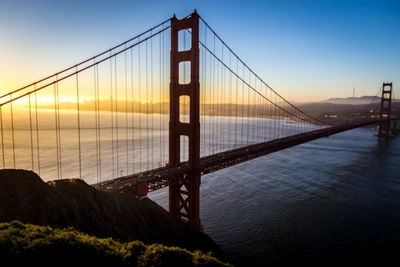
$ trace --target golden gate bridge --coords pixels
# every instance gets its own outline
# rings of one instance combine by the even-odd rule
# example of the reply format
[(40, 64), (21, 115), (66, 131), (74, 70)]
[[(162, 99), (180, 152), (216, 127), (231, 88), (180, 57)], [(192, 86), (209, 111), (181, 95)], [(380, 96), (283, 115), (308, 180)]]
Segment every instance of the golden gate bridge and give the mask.
[(99, 189), (115, 191), (133, 191), (140, 197), (146, 196), (148, 192), (169, 186), (169, 211), (196, 229), (202, 228), (199, 213), (201, 176), (231, 166), (287, 148), (352, 129), (369, 125), (379, 125), (378, 137), (389, 138), (396, 127), (398, 118), (391, 114), (393, 94), (392, 83), (383, 83), (375, 100), (360, 110), (351, 122), (332, 125), (328, 120), (307, 114), (280, 95), (243, 62), (196, 12), (180, 20), (174, 16), (143, 33), (97, 55), (47, 77), (1, 96), (0, 104), (1, 163), (3, 168), (28, 169), (36, 172), (45, 180), (80, 178)]

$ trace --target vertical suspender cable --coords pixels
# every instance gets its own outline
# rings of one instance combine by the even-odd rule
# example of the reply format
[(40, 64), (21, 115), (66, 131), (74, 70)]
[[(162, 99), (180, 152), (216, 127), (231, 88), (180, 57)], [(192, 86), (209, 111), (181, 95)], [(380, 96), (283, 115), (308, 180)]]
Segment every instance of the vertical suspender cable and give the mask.
[(97, 89), (97, 118), (98, 124), (97, 122), (98, 128), (98, 146), (99, 156), (98, 160), (99, 164), (99, 175), (100, 183), (102, 180), (102, 169), (101, 158), (102, 160), (101, 153), (101, 129), (100, 110), (100, 89), (99, 76), (98, 65), (96, 65), (96, 71)]
[[(257, 100), (258, 98), (256, 94), (254, 94), (253, 99), (253, 110), (254, 114), (253, 127), (253, 131), (252, 131), (254, 135), (254, 139), (252, 139), (252, 143), (256, 143), (258, 138), (258, 111)], [(257, 90), (257, 78), (255, 75), (254, 84), (254, 90), (258, 91)]]
[(289, 125), (290, 124), (286, 123), (290, 118), (288, 111), (289, 113), (290, 111), (290, 106), (287, 105), (287, 103), (285, 103), (286, 107), (284, 110), (284, 118), (285, 132), (285, 136), (289, 136), (290, 135), (289, 132), (290, 130)]
[[(288, 122), (291, 118), (290, 119), (290, 114), (287, 112), (290, 112), (291, 107), (286, 104), (288, 106), (285, 108), (284, 116), (285, 118), (285, 122)], [(289, 136), (290, 134), (290, 128), (288, 123), (285, 123), (285, 136)], [(286, 109), (287, 108), (287, 111)]]
[[(242, 80), (242, 116), (242, 121), (241, 125), (242, 131), (241, 129), (242, 134), (241, 141), (241, 146), (243, 146), (244, 140), (244, 120), (245, 116), (244, 109), (245, 104), (244, 99), (245, 84)], [(245, 75), (245, 69), (243, 63), (242, 65), (242, 75), (243, 79)]]
[[(115, 174), (115, 170), (114, 151), (114, 122), (113, 103), (113, 94), (112, 67), (112, 58), (110, 58), (110, 103), (111, 121), (111, 125), (110, 130), (111, 128), (111, 133), (112, 139), (111, 137), (112, 151), (112, 178), (116, 177)], [(110, 57), (111, 55), (111, 50), (110, 52)]]
[(277, 98), (278, 98), (277, 101), (277, 108), (278, 116), (277, 120), (278, 134), (278, 138), (282, 138), (282, 123), (281, 119), (282, 117), (282, 113), (281, 113), (282, 111), (280, 107), (280, 103), (281, 99), (278, 95)]
[(284, 115), (285, 119), (285, 136), (288, 136), (292, 134), (290, 132), (291, 128), (289, 127), (289, 123), (287, 123), (286, 122), (289, 122), (290, 118), (291, 119), (289, 111), (290, 112), (291, 112), (291, 108), (292, 107), (288, 106), (288, 110), (285, 109), (285, 113)]
[[(234, 144), (236, 147), (237, 143), (237, 134), (238, 128), (237, 130), (238, 116), (238, 84), (238, 79), (236, 76), (236, 91), (235, 108), (235, 137)], [(238, 73), (239, 72), (238, 67), (238, 61), (236, 58), (236, 73)]]
[(15, 142), (14, 129), (14, 125), (13, 108), (12, 95), (10, 95), (10, 101), (11, 117), (11, 123), (12, 139), (13, 155), (13, 160), (14, 170), (16, 167), (16, 161), (15, 146)]
[[(212, 94), (214, 81), (213, 78), (213, 67), (212, 58), (210, 54), (209, 59), (208, 68), (206, 68), (207, 77), (207, 85), (205, 89), (205, 93), (206, 97), (205, 100), (205, 104), (207, 108), (207, 114), (209, 115), (206, 121), (207, 121), (207, 128), (204, 127), (204, 133), (211, 133), (212, 125), (212, 112), (211, 108), (212, 104)], [(211, 135), (206, 142), (208, 142), (208, 148), (205, 148), (205, 155), (211, 155), (211, 146), (212, 142)], [(208, 69), (209, 71), (208, 73), (207, 71)], [(208, 56), (208, 54), (205, 55)]]
[[(250, 88), (248, 88), (247, 91), (247, 102), (248, 116), (247, 131), (247, 143), (245, 144), (249, 145), (250, 139), (250, 126), (252, 115), (250, 109)], [(249, 80), (248, 84), (250, 85), (251, 81), (251, 73), (249, 70)]]
[[(228, 126), (228, 130), (227, 134), (228, 140), (231, 133), (231, 124), (232, 118), (231, 114), (232, 102), (232, 95), (231, 97), (232, 91), (232, 74), (229, 70), (228, 80), (229, 79), (228, 85), (229, 89), (228, 91), (229, 91), (227, 107)], [(231, 69), (231, 53), (229, 53), (229, 69)], [(233, 147), (229, 148), (232, 149), (233, 149)]]
[(132, 173), (136, 173), (135, 170), (135, 137), (134, 118), (135, 111), (134, 108), (134, 80), (133, 75), (134, 77), (133, 52), (133, 48), (131, 48), (131, 63), (130, 61), (131, 69), (131, 95), (132, 99), (131, 106), (131, 124), (132, 138), (131, 136), (132, 142)]
[[(218, 73), (219, 79), (219, 85), (217, 93), (218, 104), (219, 108), (219, 120), (218, 124), (220, 131), (220, 136), (218, 140), (219, 146), (218, 152), (223, 151), (224, 136), (223, 119), (223, 98), (222, 100), (223, 95), (224, 77), (223, 75), (224, 69), (223, 65), (219, 63), (220, 69), (221, 67), (219, 74)], [(223, 59), (223, 46), (221, 43), (221, 51), (222, 61)]]
[(213, 115), (212, 104), (213, 106), (212, 100), (213, 102), (213, 95), (212, 95), (214, 83), (213, 70), (213, 59), (211, 55), (205, 50), (204, 53), (205, 53), (208, 60), (208, 64), (205, 71), (206, 74), (207, 84), (205, 84), (205, 99), (204, 97), (205, 110), (207, 110), (207, 115), (208, 115), (205, 119), (205, 123), (207, 127), (204, 127), (204, 136), (206, 137), (206, 133), (208, 133), (210, 137), (211, 138), (203, 138), (205, 139), (204, 143), (208, 143), (208, 147), (205, 148), (205, 155), (211, 155), (212, 146), (212, 142), (211, 135), (213, 127), (212, 121)]
[[(212, 141), (213, 139), (212, 146), (212, 154), (214, 154), (218, 140), (217, 141), (218, 136), (217, 135), (218, 129), (216, 124), (218, 113), (217, 111), (218, 103), (216, 95), (218, 84), (218, 67), (216, 59), (214, 57), (213, 66), (213, 80), (214, 84), (212, 93), (213, 97), (212, 96), (213, 102), (213, 115), (212, 126)], [(213, 49), (214, 49), (213, 53), (215, 54), (216, 52), (216, 45), (215, 34), (214, 37), (214, 45)]]
[[(217, 122), (216, 126), (221, 136), (222, 129), (221, 128), (220, 122), (219, 122), (218, 123), (218, 118), (222, 117), (221, 116), (219, 109), (220, 105), (219, 99), (219, 95), (220, 79), (219, 79), (221, 74), (219, 72), (220, 66), (218, 62), (217, 61), (218, 66), (217, 64), (216, 81), (217, 85), (216, 92), (216, 100), (217, 118)], [(216, 140), (215, 144), (221, 143), (220, 140), (223, 139), (219, 136), (216, 136)], [(220, 148), (218, 148), (217, 151), (218, 153)], [(219, 120), (220, 121), (220, 118)]]
[[(258, 95), (256, 95), (257, 99), (256, 100), (257, 119), (257, 125), (256, 123), (258, 137), (257, 138), (258, 142), (260, 142), (262, 141), (261, 134), (262, 124), (263, 122), (262, 117), (263, 113), (262, 104), (263, 99)], [(260, 81), (260, 86), (259, 91), (260, 89), (260, 94), (262, 94), (262, 84)]]
[[(255, 142), (260, 142), (260, 132), (259, 134), (260, 126), (260, 121), (261, 123), (260, 116), (260, 106), (259, 104), (260, 100), (260, 96), (256, 94), (254, 96), (254, 104), (253, 106), (255, 114), (254, 126), (255, 130), (254, 132), (255, 134)], [(254, 88), (257, 92), (257, 78), (255, 75), (255, 81)]]
[(59, 93), (59, 87), (57, 82), (56, 93), (57, 91), (57, 108), (58, 126), (58, 142), (59, 150), (58, 148), (59, 153), (60, 163), (59, 167), (60, 171), (60, 179), (62, 179), (62, 154), (61, 137), (61, 122), (60, 117)]
[(79, 82), (78, 73), (76, 73), (76, 84), (77, 100), (77, 104), (78, 130), (78, 141), (79, 159), (79, 178), (82, 179), (82, 171), (81, 152), (81, 133), (80, 120), (80, 116), (79, 91)]
[[(127, 64), (127, 51), (124, 52), (125, 73), (125, 136), (126, 156), (126, 174), (129, 175), (129, 166), (128, 161), (129, 163), (128, 155), (129, 151), (128, 136), (128, 83)], [(125, 43), (125, 47), (126, 49), (126, 45)]]
[[(276, 132), (276, 123), (277, 117), (276, 110), (277, 112), (277, 107), (275, 106), (274, 109), (274, 139), (278, 138), (277, 137)], [(277, 97), (275, 93), (275, 105), (276, 105), (276, 97)]]
[(215, 83), (215, 60), (210, 53), (210, 79), (211, 77), (209, 92), (209, 104), (211, 111), (210, 113), (211, 117), (209, 121), (210, 125), (209, 133), (211, 134), (209, 145), (209, 155), (213, 154), (214, 139), (215, 129), (214, 124), (215, 116), (215, 112), (214, 107), (215, 109), (215, 102), (214, 104), (215, 99), (214, 94), (216, 81)]
[(209, 125), (207, 130), (210, 134), (211, 135), (208, 142), (208, 150), (207, 155), (212, 155), (213, 141), (213, 134), (215, 133), (214, 128), (214, 110), (211, 108), (214, 107), (214, 95), (213, 95), (215, 83), (215, 73), (214, 64), (215, 66), (215, 62), (210, 53), (210, 64), (209, 62), (210, 68), (209, 76), (210, 81), (209, 83), (210, 85), (207, 91), (208, 93), (208, 107), (210, 111), (210, 116), (208, 120), (208, 125)]
[(117, 173), (115, 174), (117, 175), (112, 178), (120, 176), (119, 175), (119, 130), (118, 117), (119, 112), (118, 107), (118, 89), (117, 82), (118, 84), (117, 77), (117, 56), (115, 56), (114, 59), (114, 72), (115, 78), (114, 76), (115, 88), (115, 116), (116, 122), (115, 126), (116, 130), (116, 165), (117, 163), (116, 169)]
[(149, 105), (148, 78), (148, 42), (147, 39), (145, 43), (146, 45), (145, 62), (146, 82), (146, 127), (147, 131), (146, 136), (146, 172), (149, 168), (149, 165), (148, 167), (149, 161), (149, 118)]
[[(207, 56), (206, 51), (203, 46), (202, 49), (203, 49), (202, 54), (204, 57), (203, 62), (202, 79), (201, 89), (202, 88), (201, 94), (202, 93), (201, 100), (202, 106), (199, 108), (201, 108), (200, 112), (204, 115), (207, 93), (206, 95), (207, 81), (207, 72), (206, 74), (207, 66)], [(200, 128), (202, 132), (201, 136), (206, 136), (204, 135), (206, 128), (204, 127), (205, 125), (205, 120), (203, 119), (202, 123), (203, 127)], [(204, 35), (205, 44), (207, 44), (207, 27), (204, 27), (205, 30)], [(201, 156), (203, 155), (206, 150), (205, 146), (204, 141), (200, 141), (203, 146)], [(205, 116), (200, 117), (205, 118)]]
[[(32, 119), (31, 102), (31, 94), (28, 95), (29, 107), (29, 111), (30, 129), (30, 137), (31, 155), (31, 167), (33, 172), (34, 170), (34, 154), (33, 149), (34, 151), (33, 144), (33, 134), (32, 127), (33, 129), (32, 123)], [(1, 113), (1, 106), (0, 108), (0, 115)], [(3, 147), (3, 144), (2, 145)], [(4, 169), (4, 166), (3, 167)]]
[[(267, 115), (267, 110), (268, 106), (267, 105), (268, 101), (261, 100), (262, 110), (262, 124), (261, 131), (262, 141), (265, 141), (266, 137), (266, 132), (265, 132), (267, 120), (266, 121)], [(261, 83), (262, 84), (262, 88), (265, 87), (265, 93), (262, 94), (267, 98), (267, 87)]]
[(297, 130), (296, 133), (299, 134), (301, 133), (301, 128), (302, 124), (301, 123), (301, 119), (298, 117), (300, 117), (299, 115), (301, 114), (296, 114), (296, 117), (294, 118), (296, 123), (296, 125), (295, 123), (297, 129), (295, 130)]
[[(267, 105), (267, 129), (266, 127), (267, 135), (267, 140), (265, 141), (270, 141), (272, 139), (271, 136), (271, 125), (272, 119), (271, 121), (272, 115), (272, 106), (271, 102), (268, 102)], [(267, 98), (269, 92), (270, 95), (268, 99), (270, 100), (268, 101), (272, 101), (272, 97), (271, 90), (268, 92), (268, 88), (267, 86), (266, 93)]]
[[(110, 58), (110, 92), (111, 100), (110, 98), (111, 114), (111, 126), (112, 142), (112, 174), (111, 178), (112, 178), (116, 177), (115, 166), (115, 159), (114, 138), (114, 94), (113, 85), (114, 87), (113, 78), (113, 72), (112, 59), (114, 58)], [(111, 51), (110, 54), (111, 56)]]
[(299, 117), (302, 119), (300, 120), (301, 126), (301, 133), (303, 133), (304, 132), (305, 124), (303, 119), (301, 118), (303, 117)]
[[(280, 137), (283, 137), (284, 135), (284, 122), (283, 124), (284, 113), (283, 109), (280, 108), (279, 110), (280, 114), (280, 127), (282, 131), (282, 133)], [(281, 100), (283, 99), (280, 96), (280, 101), (284, 102), (282, 104), (283, 106), (285, 102)]]
[[(200, 134), (201, 142), (200, 155), (201, 157), (207, 155), (206, 151), (207, 149), (207, 141), (206, 143), (204, 136), (205, 138), (206, 129), (208, 129), (208, 121), (206, 117), (207, 103), (208, 94), (207, 93), (207, 89), (210, 85), (209, 84), (209, 78), (207, 74), (207, 70), (209, 66), (207, 66), (207, 56), (208, 56), (204, 47), (199, 46), (200, 51), (200, 55), (204, 56), (203, 57), (202, 62), (201, 60), (202, 67), (200, 76), (202, 80), (200, 86), (201, 89), (200, 94), (201, 92), (200, 101), (200, 114), (204, 116), (200, 116), (200, 122), (202, 126), (200, 129), (201, 133)], [(206, 44), (206, 31), (204, 34), (205, 42)]]
[[(141, 110), (142, 103), (141, 94), (141, 68), (140, 63), (141, 59), (140, 48), (140, 44), (138, 47), (138, 63), (139, 61), (138, 68), (138, 75), (139, 73), (138, 80), (138, 94), (139, 104), (138, 102), (139, 108), (139, 154), (141, 158), (142, 152), (142, 137), (141, 139), (142, 132), (141, 121), (142, 117)], [(140, 157), (139, 162), (139, 166), (141, 172), (142, 170), (142, 161)], [(140, 37), (139, 40), (140, 42)]]
[[(98, 133), (99, 129), (98, 120), (98, 102), (97, 85), (96, 74), (98, 66), (99, 65), (94, 65), (93, 72), (94, 91), (94, 95), (95, 113), (95, 124), (96, 144), (96, 174), (97, 182), (99, 182), (99, 146)], [(94, 58), (93, 63), (95, 64), (95, 60)]]
[[(154, 117), (154, 113), (153, 92), (153, 49), (153, 38), (151, 38), (150, 41), (150, 62), (151, 60), (150, 67), (150, 85), (151, 95), (150, 93), (151, 101), (151, 130), (150, 128), (151, 134), (151, 160), (152, 158), (151, 162), (153, 165), (154, 167), (154, 150), (155, 146), (154, 141), (154, 130), (155, 132), (153, 121)], [(152, 31), (151, 34), (152, 36)]]
[(276, 103), (277, 105), (276, 110), (277, 108), (277, 121), (276, 119), (277, 126), (277, 130), (278, 138), (281, 138), (282, 137), (281, 133), (282, 125), (280, 120), (281, 116), (281, 109), (279, 108), (279, 104), (280, 98), (278, 95), (277, 98), (278, 98)]
[(5, 163), (5, 158), (4, 147), (5, 143), (4, 145), (4, 140), (3, 123), (2, 106), (0, 106), (0, 126), (1, 136), (2, 152), (2, 160), (3, 168), (6, 168)]
[(37, 148), (38, 166), (38, 174), (40, 177), (40, 148), (39, 135), (38, 118), (38, 113), (37, 100), (37, 96), (36, 85), (34, 86), (35, 96), (35, 105), (36, 127), (37, 144)]
[[(206, 133), (211, 131), (212, 126), (211, 121), (211, 117), (212, 115), (210, 110), (212, 95), (211, 95), (213, 83), (212, 76), (212, 59), (210, 55), (210, 59), (208, 65), (205, 70), (207, 80), (207, 84), (204, 84), (205, 92), (204, 105), (205, 103), (205, 110), (207, 110), (207, 114), (208, 116), (209, 117), (205, 118), (205, 123), (208, 127), (203, 127), (204, 132), (204, 136), (206, 136)], [(207, 142), (205, 137), (204, 141), (205, 145), (208, 143), (208, 147), (205, 147), (204, 154), (205, 155), (211, 155), (210, 151), (211, 149), (211, 141), (209, 137)], [(206, 50), (203, 51), (208, 58), (208, 54)]]
[[(282, 105), (282, 109), (280, 109), (281, 114), (280, 119), (280, 123), (282, 132), (281, 137), (284, 137), (285, 133), (285, 126), (284, 119), (285, 115), (284, 108), (285, 102), (283, 102)], [(282, 102), (282, 97), (281, 100)]]
[[(286, 123), (288, 119), (290, 119), (287, 112), (290, 111), (290, 107), (284, 107), (283, 113), (283, 117), (284, 131), (284, 136), (288, 136), (289, 134), (289, 125), (290, 124)], [(283, 105), (287, 105), (285, 102)]]
[(263, 108), (264, 108), (263, 101), (266, 100), (262, 98), (264, 97), (263, 90), (263, 85), (261, 81), (260, 84), (260, 89), (259, 87), (260, 93), (263, 97), (259, 96), (257, 96), (257, 102), (256, 100), (257, 110), (257, 118), (258, 116), (257, 124), (258, 142), (262, 142), (263, 141), (262, 134), (263, 118), (264, 111)]
[[(255, 119), (254, 122), (254, 133), (255, 137), (254, 142), (258, 142), (259, 140), (259, 130), (260, 126), (259, 124), (260, 120), (259, 107), (258, 103), (260, 99), (259, 95), (255, 94), (254, 95), (254, 102), (253, 106)], [(255, 81), (254, 88), (257, 92), (257, 78), (255, 75), (254, 79), (255, 77), (254, 83)]]
[[(163, 128), (162, 121), (162, 116), (163, 112), (162, 105), (163, 97), (162, 92), (163, 94), (162, 86), (163, 82), (162, 75), (162, 68), (163, 64), (162, 51), (163, 47), (162, 46), (162, 39), (163, 35), (161, 33), (159, 36), (159, 83), (160, 97), (159, 114), (160, 112), (159, 120), (160, 126), (159, 133), (160, 137), (159, 144), (160, 153), (159, 157), (160, 161), (159, 163), (159, 167), (161, 167), (164, 160), (163, 157), (163, 142), (162, 144), (163, 137), (162, 132)], [(163, 26), (164, 28), (164, 23)]]
[(267, 94), (269, 93), (269, 98), (268, 98), (270, 102), (268, 104), (268, 141), (272, 140), (273, 138), (272, 136), (273, 132), (271, 128), (271, 127), (273, 123), (273, 107), (272, 100), (273, 102), (272, 95), (272, 90), (268, 90), (270, 91)]
[[(265, 107), (264, 103), (265, 99), (261, 97), (258, 97), (258, 112), (259, 122), (257, 123), (258, 127), (259, 141), (260, 142), (264, 141), (263, 135), (264, 117), (264, 111)], [(264, 93), (263, 92), (263, 85), (261, 81), (260, 82), (260, 93), (265, 97)]]
[[(54, 86), (54, 102), (55, 120), (55, 124), (56, 142), (56, 146), (57, 158), (56, 156), (57, 164), (57, 178), (60, 179), (60, 167), (59, 169), (60, 164), (59, 151), (59, 145), (58, 147), (59, 142), (58, 137), (59, 137), (58, 132), (58, 124), (57, 107), (57, 95), (56, 84), (58, 83), (55, 83)], [(56, 75), (56, 79), (57, 81), (57, 77)]]
[(62, 177), (62, 163), (61, 144), (61, 123), (60, 119), (59, 102), (59, 85), (60, 84), (56, 83), (56, 92), (57, 96), (56, 99), (57, 105), (56, 103), (57, 115), (57, 128), (58, 126), (57, 133), (58, 146), (59, 160), (60, 160), (59, 165), (59, 170), (60, 180)]
[[(269, 104), (267, 100), (264, 105), (264, 116), (263, 131), (264, 141), (267, 141), (268, 137), (268, 131), (267, 131), (269, 115)], [(267, 99), (268, 95), (268, 87), (264, 85), (265, 87), (265, 96)]]
[[(267, 105), (266, 107), (267, 102), (266, 102), (262, 99), (261, 101), (260, 99), (261, 111), (262, 116), (261, 119), (261, 132), (260, 130), (261, 141), (265, 141), (265, 135), (266, 113)], [(263, 94), (266, 98), (267, 96), (267, 91), (264, 93)], [(261, 88), (266, 85), (263, 85), (261, 82)], [(262, 92), (262, 89), (261, 90)]]
[[(162, 83), (162, 87), (161, 88), (162, 92), (161, 97), (163, 105), (162, 103), (162, 105), (163, 109), (162, 114), (164, 114), (164, 93), (165, 86), (164, 88), (165, 82), (165, 72), (164, 67), (165, 61), (164, 63), (165, 57), (165, 36), (164, 32), (166, 31), (163, 31), (162, 34), (162, 70), (162, 79), (160, 79)], [(164, 143), (164, 137), (162, 140), (163, 143), (161, 145), (162, 149), (161, 148), (162, 154), (162, 164), (165, 160), (164, 155), (164, 144), (165, 144), (166, 147), (167, 142)], [(164, 23), (163, 25), (163, 30), (164, 28)], [(164, 130), (164, 126), (163, 124), (163, 128)], [(167, 136), (166, 136), (167, 138), (169, 137)], [(164, 120), (163, 123), (164, 125)], [(168, 155), (168, 150), (167, 153)]]
[[(221, 146), (220, 151), (223, 151), (224, 149), (225, 139), (224, 141), (225, 133), (225, 129), (224, 125), (225, 121), (225, 110), (224, 105), (225, 107), (224, 100), (225, 82), (225, 78), (224, 74), (225, 70), (224, 66), (221, 63), (221, 95), (220, 102), (221, 110), (220, 114), (221, 114), (220, 118), (221, 138), (222, 142), (220, 142)], [(221, 42), (221, 50), (222, 58), (222, 62), (224, 62), (224, 46)]]

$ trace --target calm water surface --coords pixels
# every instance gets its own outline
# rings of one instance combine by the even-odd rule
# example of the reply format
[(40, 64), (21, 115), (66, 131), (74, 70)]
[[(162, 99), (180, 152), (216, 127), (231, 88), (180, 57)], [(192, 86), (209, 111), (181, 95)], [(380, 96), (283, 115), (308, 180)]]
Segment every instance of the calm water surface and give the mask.
[[(224, 251), (244, 266), (272, 266), (301, 263), (326, 265), (337, 260), (340, 264), (348, 261), (347, 257), (370, 263), (371, 258), (392, 259), (400, 249), (400, 136), (385, 142), (370, 135), (377, 131), (367, 127), (345, 132), (278, 152), (201, 177), (201, 217), (204, 230)], [(98, 141), (93, 127), (93, 113), (82, 115), (85, 127), (81, 132), (82, 146), (82, 175), (88, 183), (94, 183), (99, 169), (95, 166), (98, 150), (102, 153), (101, 162), (114, 162), (114, 164), (101, 164), (102, 177), (113, 177), (145, 169), (150, 159), (156, 166), (167, 160), (168, 150), (158, 150), (168, 143), (167, 116), (154, 115), (154, 119), (143, 114), (133, 116), (132, 120), (143, 127), (149, 118), (158, 128), (122, 129), (118, 132), (107, 127), (101, 130)], [(9, 131), (4, 130), (5, 155), (17, 155), (6, 159), (6, 167), (12, 167), (15, 159), (19, 168), (37, 168), (39, 155), (42, 166), (40, 176), (44, 178), (53, 179), (57, 177), (57, 155), (54, 149), (57, 139), (57, 132), (43, 124), (39, 133), (16, 127), (15, 136)], [(204, 129), (202, 133), (205, 137), (202, 148), (205, 153), (230, 149), (232, 145), (248, 141), (260, 142), (256, 136), (248, 135), (248, 131), (256, 128), (259, 136), (274, 139), (274, 126), (279, 122), (266, 120), (262, 132), (258, 120), (251, 120), (243, 128), (239, 127), (237, 134), (232, 134), (232, 129), (236, 129), (236, 118), (207, 118), (203, 120)], [(64, 125), (60, 132), (63, 177), (79, 177), (77, 145), (78, 135), (68, 112), (63, 115), (71, 125)], [(149, 197), (168, 210), (168, 188), (151, 193)], [(40, 151), (35, 149), (36, 141), (31, 138), (40, 137)], [(114, 151), (118, 146), (121, 156), (114, 158)], [(285, 124), (285, 128), (289, 133), (294, 124)], [(214, 136), (216, 132), (222, 132), (218, 127), (224, 127), (223, 135)], [(109, 117), (102, 117), (105, 121), (100, 125), (107, 126)], [(116, 143), (112, 137), (117, 135), (122, 139)], [(127, 114), (119, 114), (122, 124)], [(10, 142), (15, 138), (16, 147)], [(244, 136), (247, 140), (235, 140)], [(30, 158), (36, 159), (33, 165)], [(42, 118), (39, 122), (48, 122)]]
[[(371, 263), (371, 260), (393, 260), (400, 249), (400, 137), (385, 141), (372, 136), (375, 130), (363, 128), (346, 132), (288, 149), (229, 168), (202, 177), (201, 194), (201, 217), (204, 230), (222, 249), (244, 266), (274, 266), (305, 263), (326, 265), (332, 263), (348, 263), (350, 259), (355, 263)], [(168, 191), (164, 189), (150, 194), (151, 198), (167, 209)]]

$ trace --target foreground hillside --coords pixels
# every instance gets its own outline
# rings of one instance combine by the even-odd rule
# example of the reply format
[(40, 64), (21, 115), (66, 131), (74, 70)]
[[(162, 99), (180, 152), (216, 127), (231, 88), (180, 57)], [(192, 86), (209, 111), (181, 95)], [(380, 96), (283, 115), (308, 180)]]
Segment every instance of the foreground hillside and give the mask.
[(84, 234), (72, 229), (53, 229), (49, 227), (26, 224), (16, 221), (0, 224), (0, 256), (3, 262), (11, 262), (17, 266), (37, 264), (44, 266), (49, 266), (62, 261), (62, 265), (75, 264), (94, 266), (179, 266), (230, 266), (229, 264), (223, 263), (211, 256), (199, 251), (192, 252), (176, 247), (166, 247), (158, 244), (146, 245), (139, 241), (126, 242), (124, 243), (114, 241), (110, 238), (106, 239), (97, 238)]
[(97, 190), (80, 179), (69, 179), (44, 182), (35, 172), (23, 170), (0, 170), (0, 223), (9, 222), (16, 220), (22, 222), (36, 225), (49, 226), (53, 228), (67, 228), (72, 226), (76, 230), (100, 238), (111, 238), (123, 242), (139, 240), (146, 244), (158, 243), (168, 246), (177, 246), (191, 251), (200, 250), (204, 252), (211, 252), (220, 259), (227, 260), (225, 253), (206, 235), (192, 229), (176, 218), (172, 216), (165, 210), (154, 202), (147, 198), (141, 199), (130, 193), (116, 193)]

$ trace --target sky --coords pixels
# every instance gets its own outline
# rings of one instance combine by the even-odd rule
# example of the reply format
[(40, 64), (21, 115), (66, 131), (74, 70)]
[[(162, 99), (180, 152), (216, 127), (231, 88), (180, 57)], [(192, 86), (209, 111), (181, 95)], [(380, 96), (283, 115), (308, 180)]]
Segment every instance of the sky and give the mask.
[(170, 18), (175, 14), (180, 19), (192, 13), (196, 9), (199, 14), (236, 54), (261, 78), (278, 93), (290, 101), (302, 102), (322, 100), (335, 97), (345, 97), (371, 95), (376, 95), (383, 82), (392, 82), (394, 92), (400, 97), (400, 69), (400, 0), (266, 0), (262, 1), (250, 0), (245, 1), (209, 0), (198, 1), (188, 0), (106, 0), (56, 0), (0, 0), (0, 93), (6, 93), (59, 71), (106, 50)]

